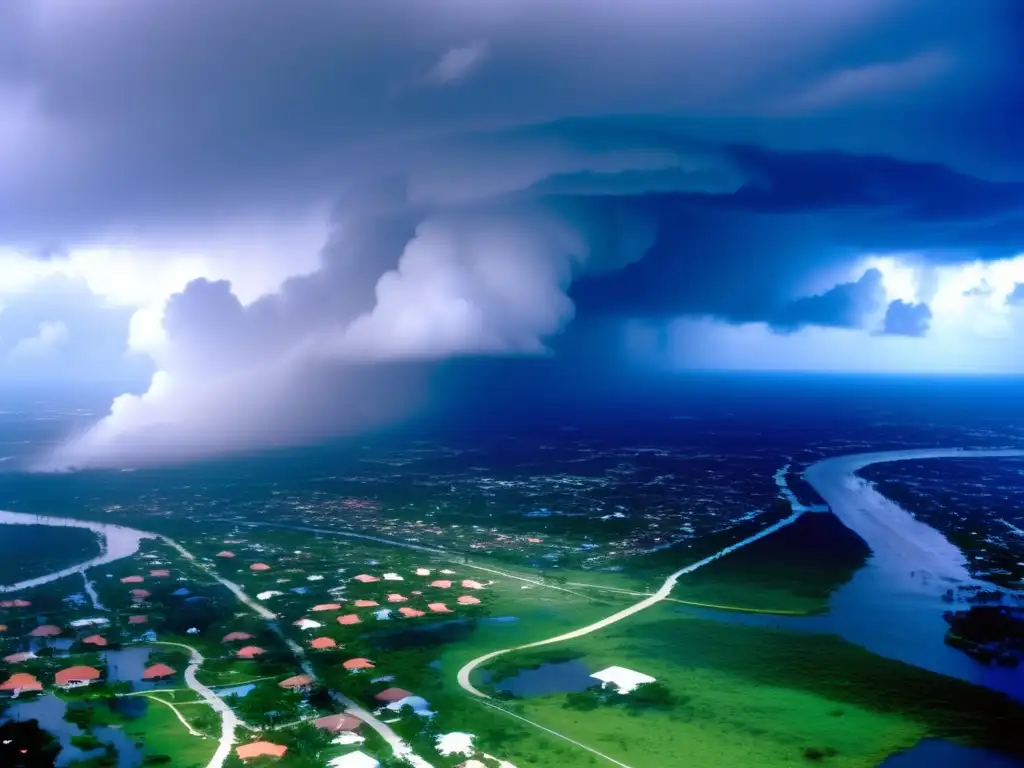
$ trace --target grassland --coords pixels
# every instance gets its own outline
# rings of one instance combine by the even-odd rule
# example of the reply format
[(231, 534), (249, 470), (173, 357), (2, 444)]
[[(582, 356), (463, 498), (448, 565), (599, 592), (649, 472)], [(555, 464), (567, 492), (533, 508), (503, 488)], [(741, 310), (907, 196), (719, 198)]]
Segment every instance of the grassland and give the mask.
[[(951, 738), (975, 745), (1022, 751), (1012, 736), (1012, 723), (1022, 721), (1024, 709), (997, 694), (871, 654), (837, 638), (730, 625), (678, 616), (666, 606), (657, 606), (595, 634), (556, 646), (558, 654), (578, 657), (593, 671), (617, 664), (653, 675), (671, 691), (675, 702), (669, 710), (646, 709), (641, 712), (607, 705), (586, 712), (568, 706), (565, 694), (516, 699), (507, 705), (514, 711), (637, 768), (656, 768), (680, 753), (695, 768), (737, 764), (787, 767), (805, 761), (849, 768), (866, 768), (928, 736)], [(503, 656), (500, 671), (512, 664), (527, 668), (549, 659), (552, 649)]]

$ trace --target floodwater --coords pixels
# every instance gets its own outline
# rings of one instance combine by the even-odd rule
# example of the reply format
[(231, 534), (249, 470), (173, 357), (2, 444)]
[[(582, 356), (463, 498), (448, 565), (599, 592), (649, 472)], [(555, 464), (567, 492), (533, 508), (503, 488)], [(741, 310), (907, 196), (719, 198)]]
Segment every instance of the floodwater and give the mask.
[[(71, 738), (86, 733), (82, 729), (64, 719), (68, 703), (52, 694), (47, 694), (13, 704), (4, 714), (4, 718), (16, 721), (36, 720), (41, 728), (59, 740), (62, 748), (55, 763), (57, 767), (66, 766), (74, 762), (103, 755), (103, 749), (84, 751), (72, 745)], [(107, 744), (113, 744), (118, 750), (117, 768), (135, 768), (142, 765), (143, 758), (141, 752), (129, 738), (120, 730), (109, 727), (95, 728), (95, 735), (101, 741)]]
[(941, 615), (951, 607), (940, 598), (945, 591), (958, 585), (983, 584), (969, 576), (964, 555), (938, 531), (925, 524), (879, 493), (870, 483), (855, 475), (858, 470), (875, 463), (932, 458), (997, 458), (1023, 456), (1024, 451), (910, 450), (836, 457), (812, 465), (804, 475), (843, 523), (860, 536), (873, 551), (870, 560), (849, 581), (831, 595), (829, 613), (806, 621), (812, 630), (832, 632), (875, 653), (1007, 693), (1024, 701), (1024, 669), (983, 665), (943, 643), (947, 626)]
[(579, 658), (567, 661), (546, 663), (531, 669), (520, 669), (516, 675), (504, 679), (495, 684), (495, 688), (521, 697), (580, 692), (598, 683), (591, 677), (588, 667)]
[(103, 540), (103, 551), (100, 556), (74, 566), (39, 577), (23, 581), (12, 585), (0, 586), (0, 592), (13, 592), (45, 584), (76, 573), (82, 573), (89, 568), (109, 563), (135, 554), (139, 549), (141, 540), (150, 536), (146, 533), (121, 526), (63, 518), (26, 514), (0, 510), (0, 525), (47, 525), (51, 526), (87, 528), (101, 536)]
[(151, 649), (147, 647), (132, 646), (110, 651), (106, 651), (101, 654), (107, 666), (107, 678), (112, 681), (138, 683), (142, 680), (143, 673), (146, 668)]
[(884, 761), (879, 768), (1024, 768), (1024, 761), (992, 751), (965, 747), (949, 742), (937, 740), (925, 740), (908, 751), (894, 755)]
[(223, 698), (230, 696), (236, 696), (239, 698), (243, 698), (257, 686), (253, 683), (248, 683), (222, 688), (213, 689), (213, 691), (218, 697)]

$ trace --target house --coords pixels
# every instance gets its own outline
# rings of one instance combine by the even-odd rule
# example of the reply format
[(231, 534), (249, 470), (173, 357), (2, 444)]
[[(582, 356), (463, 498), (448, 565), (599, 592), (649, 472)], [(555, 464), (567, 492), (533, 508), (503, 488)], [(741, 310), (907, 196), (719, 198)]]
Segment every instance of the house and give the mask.
[(416, 715), (424, 717), (432, 717), (434, 713), (429, 709), (429, 702), (419, 696), (411, 695), (385, 705), (389, 711), (399, 713), (407, 707), (412, 709)]
[(310, 675), (304, 674), (291, 677), (279, 682), (279, 686), (287, 690), (296, 691), (307, 691), (313, 683), (313, 679)]
[(363, 599), (359, 599), (354, 601), (353, 605), (356, 607), (375, 607), (379, 605), (376, 601)]
[(452, 611), (443, 603), (438, 602), (428, 603), (428, 609), (436, 613), (448, 613)]
[(120, 579), (121, 583), (128, 584), (143, 583), (144, 579), (142, 576), (134, 575), (126, 577)]
[(150, 597), (150, 592), (146, 590), (142, 589), (132, 589), (130, 593), (133, 599), (133, 600), (140, 601)]
[(156, 578), (164, 578), (170, 576), (170, 571), (167, 569), (154, 569), (149, 572), (149, 576)]
[(391, 618), (392, 610), (387, 608), (383, 608), (375, 612), (375, 618), (378, 620), (390, 620)]
[(60, 627), (55, 625), (39, 625), (30, 632), (28, 636), (35, 637), (54, 637), (60, 635), (62, 631)]
[(438, 735), (436, 739), (436, 748), (439, 754), (446, 757), (457, 755), (468, 757), (472, 755), (475, 751), (472, 745), (473, 735), (468, 733), (456, 731), (444, 734)]
[(431, 569), (421, 568), (417, 568), (414, 573), (419, 576), (429, 576), (431, 573)]
[(358, 615), (354, 614), (347, 614), (337, 618), (338, 624), (347, 625), (351, 625), (355, 624), (360, 623), (360, 619)]
[(405, 579), (397, 573), (390, 572), (383, 574), (383, 579), (387, 581), (402, 581)]
[(656, 678), (623, 667), (613, 666), (590, 675), (601, 682), (603, 688), (615, 687), (620, 694), (627, 694), (643, 684), (656, 682)]
[(166, 679), (176, 674), (175, 670), (167, 665), (161, 663), (157, 663), (145, 669), (141, 678), (145, 681)]
[(454, 575), (456, 571), (449, 569), (443, 569), (439, 572), (444, 575)]
[(471, 605), (480, 604), (481, 601), (477, 598), (473, 596), (469, 595), (462, 595), (457, 598), (457, 602), (462, 605)]
[(108, 645), (108, 641), (100, 635), (90, 635), (82, 640), (83, 644), (91, 645), (99, 647), (104, 647)]
[(266, 564), (261, 562), (257, 562), (249, 566), (250, 570), (256, 572), (262, 572), (270, 570), (270, 566)]
[(314, 721), (314, 726), (319, 729), (324, 730), (330, 733), (339, 733), (356, 731), (363, 723), (359, 718), (346, 714), (335, 714)]
[(215, 556), (225, 558), (234, 558), (235, 554), (230, 551), (225, 550), (220, 552)]
[(412, 618), (424, 616), (425, 612), (420, 610), (409, 607), (403, 607), (399, 609), (399, 613), (408, 618)]
[(372, 670), (374, 667), (374, 663), (368, 658), (350, 658), (341, 666), (348, 670)]
[(3, 658), (3, 661), (8, 664), (19, 664), (31, 659), (37, 658), (35, 654), (31, 652), (19, 652), (7, 656)]
[(32, 602), (22, 599), (13, 599), (15, 600), (4, 601), (0, 601), (0, 608), (14, 608), (29, 607)]
[(242, 631), (233, 631), (222, 637), (222, 642), (230, 642), (250, 640), (254, 637), (249, 633)]
[(78, 628), (90, 626), (105, 626), (109, 624), (109, 620), (101, 617), (96, 617), (92, 618), (87, 618), (74, 620), (69, 623), (69, 626), (73, 628)]
[(307, 618), (303, 618), (294, 622), (294, 626), (304, 630), (319, 628), (323, 626), (320, 622)]
[(408, 598), (404, 597), (403, 595), (396, 593), (392, 593), (387, 596), (387, 602), (392, 603), (405, 602)]
[(449, 580), (435, 580), (428, 585), (433, 587), (446, 589), (452, 587), (452, 582)]
[(378, 701), (383, 703), (390, 704), (414, 696), (411, 692), (400, 688), (392, 687), (384, 690), (376, 694), (374, 698)]
[(318, 612), (340, 610), (342, 606), (337, 603), (326, 603), (324, 604), (320, 604), (313, 606), (311, 610), (314, 612)]
[(381, 764), (377, 760), (363, 752), (358, 750), (335, 758), (328, 762), (329, 768), (378, 768)]
[(236, 753), (240, 759), (245, 760), (268, 756), (270, 757), (279, 758), (283, 757), (287, 751), (287, 746), (280, 745), (265, 741), (260, 741), (236, 747)]
[(245, 646), (237, 652), (236, 657), (242, 659), (252, 659), (265, 653), (265, 650), (256, 646)]
[(42, 691), (42, 685), (37, 678), (30, 674), (26, 673), (15, 673), (8, 678), (4, 683), (0, 684), (0, 693), (9, 694), (16, 698), (21, 692), (35, 692)]
[(461, 587), (468, 589), (484, 589), (485, 585), (477, 581), (466, 579), (461, 582)]
[(319, 650), (331, 649), (337, 647), (336, 641), (329, 637), (317, 637), (310, 642), (310, 646), (314, 649)]
[(381, 580), (376, 577), (366, 574), (360, 574), (356, 576), (355, 575), (354, 579), (363, 583), (370, 583), (377, 582)]
[(148, 623), (148, 617), (144, 615), (133, 615), (129, 616), (128, 623), (131, 625), (139, 625)]
[(99, 679), (101, 675), (100, 670), (87, 666), (74, 666), (58, 671), (55, 676), (55, 685), (66, 689), (84, 687)]

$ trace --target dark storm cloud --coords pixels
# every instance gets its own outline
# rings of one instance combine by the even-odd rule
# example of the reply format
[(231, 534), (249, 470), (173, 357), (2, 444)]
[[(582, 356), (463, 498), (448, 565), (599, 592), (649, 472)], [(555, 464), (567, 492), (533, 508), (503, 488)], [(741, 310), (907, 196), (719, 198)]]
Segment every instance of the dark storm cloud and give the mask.
[(882, 330), (879, 332), (883, 335), (915, 337), (924, 337), (928, 332), (932, 318), (931, 308), (926, 303), (915, 303), (896, 300), (889, 304), (884, 317)]
[[(462, 354), (541, 354), (578, 313), (594, 320), (624, 315), (702, 315), (789, 330), (808, 325), (857, 327), (878, 297), (877, 275), (842, 284), (864, 248), (926, 248), (947, 259), (1012, 247), (1024, 166), (1001, 140), (989, 145), (981, 136), (1009, 137), (1019, 120), (1003, 97), (1017, 49), (1005, 19), (1013, 0), (936, 4), (922, 0), (681, 0), (521, 0), (341, 3), (330, 1), (223, 0), (215, 3), (37, 0), (2, 19), (14, 44), (0, 55), (0, 241), (38, 249), (72, 245), (126, 229), (169, 240), (184, 232), (194, 240), (226, 218), (286, 219), (316, 203), (333, 202), (332, 232), (320, 255), (321, 268), (246, 306), (227, 282), (196, 280), (169, 302), (163, 322), (168, 342), (154, 355), (161, 372), (146, 398), (123, 398), (93, 436), (70, 451), (72, 459), (115, 463), (142, 445), (172, 422), (175, 458), (309, 434), (316, 410), (339, 403), (325, 382), (337, 378), (349, 410), (337, 408), (339, 430), (366, 399), (368, 415), (385, 412), (371, 363), (435, 360)], [(832, 290), (807, 279), (821, 270), (842, 276)]]
[(840, 284), (821, 294), (799, 298), (784, 306), (777, 316), (768, 318), (768, 326), (779, 332), (793, 332), (809, 325), (838, 328), (859, 328), (864, 326), (866, 319), (882, 304), (885, 295), (881, 272), (876, 269), (870, 269), (858, 281)]

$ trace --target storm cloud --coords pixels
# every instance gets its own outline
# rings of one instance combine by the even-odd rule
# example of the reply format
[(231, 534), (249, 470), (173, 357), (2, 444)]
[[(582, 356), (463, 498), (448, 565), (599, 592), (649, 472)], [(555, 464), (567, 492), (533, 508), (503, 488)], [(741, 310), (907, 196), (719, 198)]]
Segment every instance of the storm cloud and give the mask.
[[(867, 251), (906, 251), (910, 260), (944, 264), (1014, 255), (1024, 234), (1024, 165), (1010, 149), (1024, 121), (1005, 96), (1021, 77), (1014, 65), (1013, 2), (935, 5), (921, 0), (689, 0), (685, 2), (577, 0), (339, 4), (326, 1), (225, 0), (215, 3), (31, 0), (0, 16), (5, 45), (0, 60), (0, 245), (60, 267), (83, 254), (129, 253), (139, 275), (102, 288), (133, 309), (131, 345), (158, 369), (147, 393), (117, 398), (107, 419), (51, 457), (49, 467), (159, 462), (359, 430), (404, 414), (423, 398), (434, 362), (464, 355), (554, 355), (554, 340), (585, 319), (690, 316), (736, 324), (761, 323), (782, 335), (813, 327), (870, 330), (894, 312), (885, 277), (875, 269), (848, 274)], [(892, 328), (921, 328), (920, 303), (895, 311)]]

